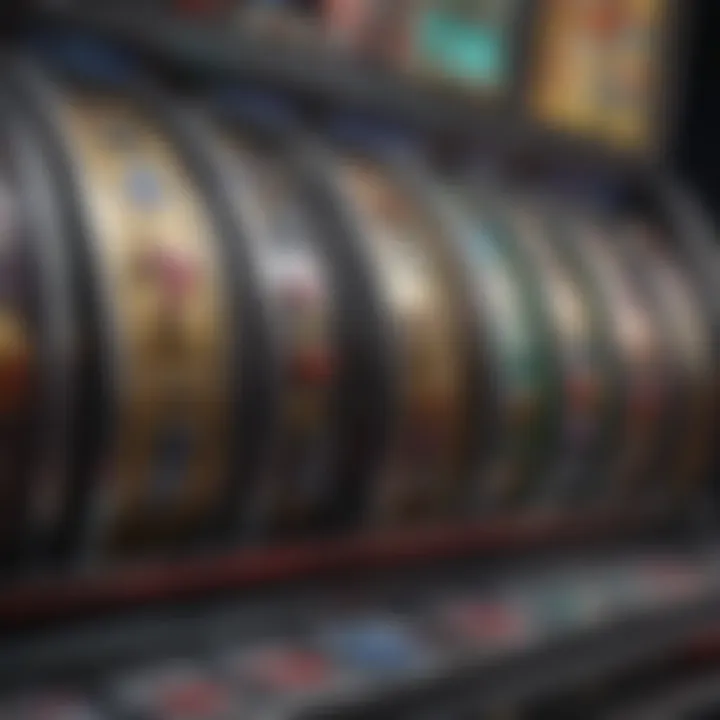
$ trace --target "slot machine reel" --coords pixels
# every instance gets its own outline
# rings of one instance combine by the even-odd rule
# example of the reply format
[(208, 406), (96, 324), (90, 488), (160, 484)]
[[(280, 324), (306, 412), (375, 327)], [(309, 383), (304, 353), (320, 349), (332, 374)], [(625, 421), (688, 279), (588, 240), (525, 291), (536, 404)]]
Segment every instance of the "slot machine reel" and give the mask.
[(220, 504), (229, 480), (229, 420), (235, 395), (233, 368), (235, 330), (229, 305), (219, 228), (213, 216), (201, 180), (193, 171), (166, 120), (173, 110), (158, 92), (135, 84), (127, 74), (107, 69), (116, 67), (99, 51), (98, 66), (104, 73), (63, 63), (63, 54), (42, 66), (18, 60), (9, 77), (13, 93), (38, 132), (70, 230), (67, 249), (78, 273), (78, 312), (83, 334), (82, 387), (76, 412), (78, 427), (74, 484), (67, 499), (58, 552), (65, 557), (77, 552), (85, 557), (119, 556), (186, 543), (203, 529)]
[(621, 507), (632, 498), (638, 498), (638, 487), (645, 487), (656, 470), (662, 436), (671, 406), (667, 374), (662, 359), (662, 329), (632, 275), (619, 247), (618, 228), (606, 221), (592, 217), (570, 215), (568, 219), (574, 240), (574, 248), (567, 242), (565, 249), (571, 254), (585, 276), (592, 292), (600, 298), (612, 340), (611, 347), (622, 393), (620, 406), (616, 415), (616, 437), (604, 483), (599, 486), (600, 494), (595, 497), (604, 504)]
[(382, 341), (379, 351), (386, 359), (385, 383), (389, 413), (380, 421), (386, 435), (377, 471), (366, 478), (365, 498), (360, 499), (361, 513), (366, 524), (386, 526), (431, 522), (452, 516), (460, 505), (467, 481), (466, 391), (470, 375), (467, 350), (463, 337), (465, 301), (458, 289), (458, 277), (438, 235), (438, 222), (413, 193), (400, 164), (382, 154), (362, 153), (362, 147), (357, 152), (342, 150), (326, 154), (326, 163), (318, 163), (325, 175), (324, 189), (342, 219), (346, 240), (357, 247), (359, 264), (370, 277), (379, 303)]
[(304, 198), (302, 179), (288, 150), (288, 141), (272, 133), (264, 134), (226, 122), (216, 135), (226, 161), (228, 188), (242, 233), (255, 267), (268, 329), (269, 348), (264, 369), (273, 387), (272, 439), (267, 443), (256, 484), (239, 499), (236, 520), (253, 537), (276, 538), (323, 532), (330, 527), (338, 476), (342, 473), (340, 453), (345, 439), (338, 407), (338, 384), (342, 369), (341, 323), (350, 321), (342, 314), (336, 290), (339, 283), (338, 271), (319, 236), (324, 232)]
[(691, 284), (689, 275), (667, 250), (656, 229), (647, 223), (629, 222), (622, 230), (626, 260), (649, 302), (654, 306), (658, 322), (662, 327), (664, 355), (668, 366), (668, 383), (674, 396), (673, 420), (669, 422), (667, 436), (658, 465), (658, 476), (663, 484), (654, 490), (663, 502), (687, 502), (702, 488), (710, 470), (717, 406), (714, 377), (716, 373), (713, 354), (712, 326), (701, 299)]
[(510, 229), (502, 212), (496, 212), (491, 192), (471, 193), (465, 185), (446, 179), (434, 182), (426, 188), (425, 199), (442, 220), (445, 234), (454, 239), (455, 251), (466, 271), (470, 290), (471, 317), (468, 333), (482, 351), (474, 356), (475, 370), (480, 376), (475, 403), (479, 408), (478, 416), (471, 419), (471, 442), (476, 449), (466, 501), (470, 513), (484, 515), (516, 511), (532, 491), (530, 487), (542, 463), (555, 415), (551, 347), (548, 337), (546, 317), (541, 309), (540, 286), (532, 268), (519, 257), (505, 237)]

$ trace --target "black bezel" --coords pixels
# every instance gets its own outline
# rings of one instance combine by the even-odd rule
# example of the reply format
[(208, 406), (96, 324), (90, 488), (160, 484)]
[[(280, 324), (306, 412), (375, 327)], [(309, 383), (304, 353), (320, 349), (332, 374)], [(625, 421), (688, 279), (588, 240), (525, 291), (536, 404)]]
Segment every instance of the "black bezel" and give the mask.
[(56, 537), (51, 542), (50, 555), (55, 561), (67, 562), (81, 544), (86, 531), (85, 520), (89, 507), (91, 487), (100, 468), (103, 443), (110, 431), (111, 408), (115, 405), (111, 385), (103, 368), (112, 352), (107, 301), (101, 289), (97, 269), (97, 258), (93, 256), (92, 233), (84, 206), (78, 172), (71, 153), (64, 139), (58, 114), (58, 90), (29, 57), (17, 56), (8, 61), (5, 77), (9, 90), (18, 103), (34, 132), (44, 155), (45, 168), (53, 182), (53, 189), (62, 212), (60, 223), (67, 240), (68, 265), (71, 269), (72, 302), (77, 324), (78, 340), (77, 357), (71, 384), (75, 397), (72, 417), (68, 419), (74, 426), (68, 461), (68, 486), (61, 520)]

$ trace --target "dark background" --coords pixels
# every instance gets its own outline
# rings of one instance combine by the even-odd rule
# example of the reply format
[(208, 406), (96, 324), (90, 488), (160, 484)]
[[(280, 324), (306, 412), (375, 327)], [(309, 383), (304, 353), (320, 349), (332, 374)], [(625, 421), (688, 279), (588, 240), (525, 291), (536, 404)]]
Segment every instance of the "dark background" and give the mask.
[(686, 6), (691, 15), (685, 46), (689, 52), (685, 61), (685, 69), (681, 71), (677, 101), (677, 127), (671, 152), (671, 161), (705, 201), (706, 207), (714, 215), (716, 222), (720, 220), (720, 3), (715, 0), (681, 0), (680, 6)]

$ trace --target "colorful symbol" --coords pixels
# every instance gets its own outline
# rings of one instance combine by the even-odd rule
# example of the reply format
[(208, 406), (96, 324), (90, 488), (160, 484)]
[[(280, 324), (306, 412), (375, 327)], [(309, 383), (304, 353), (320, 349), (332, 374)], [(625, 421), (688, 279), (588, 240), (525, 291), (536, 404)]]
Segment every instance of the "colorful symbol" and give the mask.
[(173, 305), (185, 299), (194, 290), (198, 277), (197, 266), (193, 258), (181, 255), (177, 251), (156, 245), (148, 248), (138, 259), (138, 271), (141, 276), (156, 283), (162, 289), (164, 297)]
[(158, 208), (162, 204), (164, 197), (162, 185), (153, 169), (149, 166), (135, 165), (126, 174), (124, 181), (126, 195), (133, 204), (145, 210), (153, 210)]

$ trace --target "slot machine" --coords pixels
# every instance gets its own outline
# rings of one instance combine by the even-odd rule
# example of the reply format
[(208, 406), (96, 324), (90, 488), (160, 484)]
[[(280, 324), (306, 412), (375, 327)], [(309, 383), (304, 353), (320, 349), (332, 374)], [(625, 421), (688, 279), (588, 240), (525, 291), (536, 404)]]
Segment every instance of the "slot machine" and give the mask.
[[(706, 262), (711, 233), (690, 198), (679, 195), (660, 160), (668, 134), (662, 102), (674, 8), (663, 2), (359, 2), (233, 2), (215, 24), (188, 27), (189, 10), (128, 20), (75, 34), (72, 13), (54, 15), (55, 31), (18, 42), (0, 80), (0, 138), (6, 138), (8, 247), (19, 251), (29, 274), (17, 274), (13, 251), (0, 256), (0, 384), (0, 446), (17, 473), (0, 539), (10, 551), (0, 596), (0, 718), (66, 717), (206, 720), (336, 717), (472, 718), (581, 705), (591, 715), (602, 702), (577, 690), (669, 656), (717, 615), (720, 584), (714, 546), (698, 540), (692, 511), (709, 504), (718, 398), (717, 310)], [(16, 577), (13, 565), (32, 565), (29, 577)]]

